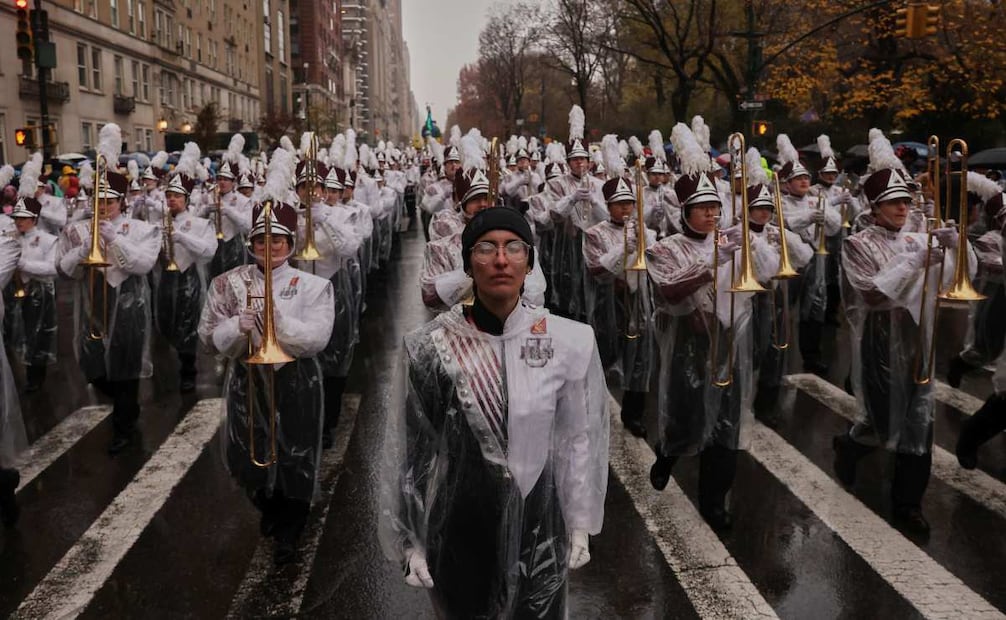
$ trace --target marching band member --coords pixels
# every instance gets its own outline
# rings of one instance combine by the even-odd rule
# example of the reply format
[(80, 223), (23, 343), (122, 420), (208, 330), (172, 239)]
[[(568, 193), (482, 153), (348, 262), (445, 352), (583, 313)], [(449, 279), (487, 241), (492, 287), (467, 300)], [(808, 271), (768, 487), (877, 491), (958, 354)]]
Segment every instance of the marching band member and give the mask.
[[(646, 394), (649, 390), (650, 376), (656, 354), (652, 321), (652, 304), (647, 276), (641, 271), (628, 272), (625, 268), (636, 260), (637, 236), (640, 230), (636, 217), (636, 199), (632, 184), (623, 177), (625, 163), (619, 155), (616, 135), (606, 135), (601, 143), (609, 178), (602, 189), (610, 215), (610, 221), (597, 224), (589, 229), (584, 236), (583, 254), (590, 277), (587, 282), (588, 319), (595, 331), (602, 365), (609, 374), (618, 376), (623, 389), (621, 419), (626, 428), (635, 436), (646, 437), (646, 430), (643, 421)], [(645, 248), (655, 243), (655, 233), (647, 229), (644, 221), (643, 230), (646, 235)]]
[(23, 290), (23, 297), (14, 299), (8, 311), (12, 316), (12, 346), (26, 370), (26, 392), (36, 392), (45, 380), (48, 365), (55, 363), (58, 341), (55, 289), (57, 237), (40, 229), (37, 224), (43, 206), (34, 197), (36, 180), (41, 171), (42, 159), (37, 154), (22, 169), (19, 198), (11, 215), (20, 237), (20, 257), (17, 261), (14, 286)]
[[(453, 186), (455, 175), (461, 167), (461, 158), (460, 147), (462, 138), (460, 128), (456, 125), (451, 128), (451, 137), (448, 147), (433, 146), (435, 161), (439, 166), (441, 176), (434, 183), (426, 185), (420, 205), (423, 212), (422, 219), (423, 228), (427, 241), (435, 240), (433, 236), (435, 230), (439, 234), (437, 238), (447, 236), (455, 232), (454, 227), (446, 229), (439, 224), (434, 228), (434, 220), (440, 211), (451, 211), (454, 206), (453, 193)], [(448, 221), (447, 224), (458, 224), (457, 221)], [(463, 228), (462, 222), (459, 228)]]
[(156, 319), (159, 332), (177, 352), (180, 364), (180, 391), (185, 394), (196, 389), (196, 358), (198, 342), (197, 329), (206, 289), (205, 270), (217, 247), (214, 227), (211, 221), (195, 216), (187, 207), (194, 188), (199, 164), (199, 147), (190, 141), (185, 146), (174, 173), (165, 189), (167, 211), (160, 225), (164, 238), (160, 264), (157, 268), (156, 302)]
[[(841, 213), (825, 198), (820, 198), (810, 193), (810, 173), (799, 158), (799, 154), (786, 134), (781, 134), (776, 138), (780, 161), (784, 163), (779, 172), (785, 194), (782, 198), (785, 224), (816, 250), (827, 249), (819, 247), (821, 236), (818, 232), (823, 225), (825, 237), (838, 234), (841, 228)], [(800, 290), (799, 313), (799, 345), (805, 371), (821, 375), (827, 372), (828, 366), (822, 358), (821, 346), (828, 302), (826, 274), (826, 256), (817, 253), (802, 271), (799, 281)]]
[[(821, 135), (816, 139), (823, 164), (817, 175), (818, 183), (813, 186), (809, 193), (813, 195), (824, 194), (826, 200), (838, 210), (841, 222), (852, 222), (856, 216), (854, 200), (849, 189), (836, 183), (841, 170), (830, 143), (830, 136)], [(841, 302), (840, 271), (841, 250), (844, 230), (841, 226), (837, 232), (826, 237), (826, 246), (829, 253), (826, 260), (826, 272), (827, 304), (825, 314), (826, 321), (834, 325), (839, 325), (838, 313)]]
[(996, 221), (1001, 203), (995, 199), (1002, 196), (999, 186), (984, 175), (974, 172), (968, 172), (967, 184), (969, 207), (975, 209), (980, 215), (970, 228), (969, 238), (978, 258), (978, 274), (974, 286), (987, 297), (969, 306), (968, 326), (964, 349), (949, 361), (947, 376), (947, 383), (956, 389), (965, 375), (994, 362), (1002, 351), (1006, 334), (1006, 288), (1003, 275), (1001, 222)]
[(647, 227), (663, 236), (678, 232), (676, 227), (680, 219), (680, 208), (676, 203), (676, 196), (665, 180), (669, 177), (670, 171), (666, 159), (663, 137), (659, 130), (653, 130), (649, 135), (649, 145), (651, 154), (644, 159), (647, 175), (647, 184), (644, 188), (645, 208)]
[[(425, 250), (424, 265), (420, 280), (422, 297), (425, 306), (436, 311), (447, 310), (468, 297), (471, 293), (472, 281), (469, 274), (463, 269), (464, 258), (461, 252), (461, 234), (457, 234), (427, 243)], [(455, 195), (466, 223), (477, 213), (488, 208), (495, 208), (488, 201), (490, 182), (482, 168), (485, 164), (483, 150), (474, 135), (468, 135), (461, 139), (465, 170), (455, 176)], [(537, 262), (533, 262), (532, 274), (527, 280), (523, 295), (532, 305), (541, 305), (544, 299), (545, 286), (544, 277)]]
[(230, 141), (225, 159), (217, 173), (217, 190), (219, 194), (214, 201), (209, 194), (199, 216), (209, 218), (216, 226), (217, 208), (219, 212), (220, 227), (223, 237), (219, 242), (210, 267), (211, 278), (245, 263), (247, 259), (245, 241), (250, 225), (249, 213), (252, 205), (249, 199), (235, 190), (235, 182), (240, 172), (237, 163), (237, 159), (244, 147), (244, 137), (236, 133)]
[[(865, 181), (864, 190), (873, 211), (875, 225), (846, 239), (843, 249), (842, 264), (846, 310), (852, 332), (852, 382), (862, 416), (847, 433), (834, 437), (835, 471), (840, 481), (849, 488), (855, 484), (857, 460), (877, 445), (895, 453), (891, 492), (894, 522), (912, 532), (925, 535), (930, 529), (921, 509), (921, 501), (929, 480), (932, 458), (934, 397), (931, 384), (920, 385), (916, 381), (915, 355), (924, 355), (929, 339), (919, 335), (932, 333), (936, 292), (953, 279), (957, 244), (964, 242), (952, 226), (933, 231), (941, 246), (930, 247), (924, 234), (902, 232), (912, 201), (907, 174), (885, 135), (873, 130), (869, 149), (872, 173)], [(974, 272), (974, 257), (969, 255), (969, 271)], [(944, 282), (937, 281), (943, 263)], [(920, 312), (926, 318), (920, 329)], [(923, 299), (924, 287), (930, 293)]]
[[(6, 355), (0, 355), (0, 522), (7, 528), (14, 527), (19, 517), (20, 509), (16, 500), (16, 490), (20, 483), (20, 473), (16, 468), (22, 455), (28, 446), (27, 438), (14, 379)], [(0, 320), (3, 319), (4, 307), (0, 296)], [(3, 336), (0, 330), (0, 349), (3, 349)]]
[(404, 567), (406, 584), (427, 589), (439, 617), (474, 618), (566, 617), (567, 573), (589, 562), (589, 537), (601, 531), (608, 464), (607, 391), (591, 328), (521, 303), (521, 287), (533, 261), (531, 228), (519, 212), (501, 206), (476, 213), (462, 233), (463, 267), (474, 279), (474, 304), (456, 306), (405, 337), (407, 398), (403, 413), (389, 416), (385, 445), (387, 460), (383, 485), (380, 538), (387, 557)]
[[(129, 186), (126, 177), (104, 167), (94, 182), (99, 212), (91, 217), (100, 217), (100, 243), (108, 266), (103, 268), (88, 267), (80, 263), (88, 257), (91, 244), (91, 220), (81, 220), (68, 225), (61, 234), (57, 248), (58, 271), (78, 282), (75, 298), (76, 355), (85, 379), (103, 393), (113, 399), (113, 437), (109, 447), (110, 454), (116, 454), (132, 443), (139, 411), (138, 396), (139, 379), (149, 377), (152, 373), (149, 351), (151, 316), (151, 299), (147, 277), (155, 263), (161, 246), (159, 231), (145, 222), (127, 218), (122, 211), (122, 200)], [(122, 142), (118, 125), (106, 124), (100, 132), (98, 151), (112, 167), (117, 162)]]
[[(700, 463), (698, 503), (700, 513), (714, 529), (728, 529), (733, 521), (725, 501), (736, 472), (737, 451), (745, 447), (751, 418), (750, 405), (752, 379), (751, 314), (750, 293), (730, 293), (735, 271), (735, 254), (742, 240), (740, 226), (723, 231), (730, 239), (723, 244), (714, 234), (722, 205), (708, 157), (689, 128), (681, 122), (672, 131), (671, 139), (681, 163), (682, 174), (675, 183), (675, 191), (682, 206), (681, 233), (664, 238), (647, 251), (647, 265), (651, 278), (667, 304), (672, 318), (668, 333), (661, 335), (660, 393), (658, 398), (660, 435), (656, 460), (650, 470), (650, 482), (657, 490), (665, 489), (678, 458), (699, 453)], [(771, 249), (756, 236), (750, 243), (758, 280), (770, 279)]]
[(37, 181), (37, 186), (34, 196), (43, 207), (38, 220), (38, 225), (46, 232), (57, 236), (66, 224), (67, 220), (67, 209), (63, 200), (49, 192), (49, 183), (40, 176)]
[[(278, 566), (296, 559), (296, 546), (308, 517), (320, 462), (323, 403), (322, 373), (316, 357), (328, 342), (334, 319), (332, 284), (326, 280), (288, 265), (293, 249), (298, 216), (292, 205), (280, 202), (288, 197), (294, 171), (292, 155), (280, 148), (270, 161), (265, 196), (273, 208), (270, 223), (272, 261), (271, 270), (272, 305), (278, 343), (295, 360), (267, 368), (251, 366), (244, 362), (252, 347), (257, 348), (262, 338), (264, 301), (249, 296), (264, 294), (265, 224), (263, 205), (252, 207), (250, 237), (255, 264), (238, 266), (212, 280), (197, 332), (204, 345), (230, 359), (223, 392), (228, 468), (261, 513), (261, 534), (275, 538), (274, 561)], [(276, 417), (275, 442), (277, 462), (263, 469), (252, 462), (252, 458), (265, 459), (271, 442), (268, 418), (272, 412)], [(254, 417), (255, 455), (249, 441), (249, 414)], [(248, 394), (249, 371), (254, 372), (254, 394)]]

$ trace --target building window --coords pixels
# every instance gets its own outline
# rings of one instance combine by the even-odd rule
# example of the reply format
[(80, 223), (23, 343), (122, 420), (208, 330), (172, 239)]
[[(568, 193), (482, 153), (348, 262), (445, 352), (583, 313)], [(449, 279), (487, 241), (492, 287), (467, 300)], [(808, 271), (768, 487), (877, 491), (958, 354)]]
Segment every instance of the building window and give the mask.
[(128, 33), (132, 34), (136, 34), (136, 26), (134, 0), (126, 0)]
[(136, 61), (131, 61), (132, 91), (132, 96), (138, 100), (142, 100), (139, 83), (140, 71), (140, 63)]
[(91, 64), (92, 84), (92, 88), (97, 91), (100, 91), (102, 87), (101, 82), (102, 69), (101, 64), (101, 49), (92, 46), (91, 51)]
[(134, 129), (135, 141), (135, 145), (134, 150), (139, 151), (144, 150), (143, 145), (143, 129), (138, 127)]
[(119, 27), (119, 21), (118, 0), (110, 0), (110, 23), (112, 27), (118, 29)]
[(98, 13), (97, 9), (96, 0), (86, 0), (88, 8), (87, 12), (88, 16), (94, 19), (98, 19)]
[(138, 37), (145, 40), (147, 37), (147, 32), (145, 14), (145, 3), (140, 0), (137, 4)]
[(80, 88), (84, 89), (88, 88), (87, 46), (82, 44), (77, 44), (77, 55), (78, 83)]
[(115, 84), (114, 85), (114, 94), (121, 96), (124, 96), (124, 72), (123, 57), (115, 55), (113, 60)]
[(144, 150), (148, 152), (153, 150), (153, 129), (144, 129)]
[(150, 98), (150, 66), (144, 63), (142, 66), (141, 80), (142, 94), (142, 101), (148, 102)]
[(264, 51), (268, 54), (272, 54), (271, 43), (271, 34), (270, 13), (271, 15), (270, 6), (270, 0), (263, 0), (264, 37)]
[(185, 32), (184, 43), (185, 55), (190, 58), (192, 55), (192, 36), (192, 32), (191, 28), (186, 27)]
[(280, 62), (285, 62), (286, 55), (285, 54), (285, 37), (284, 16), (282, 11), (277, 11), (277, 29), (276, 33), (278, 54)]
[(197, 32), (196, 37), (196, 43), (197, 61), (202, 62), (202, 34)]
[(74, 2), (73, 7), (75, 12), (79, 13), (83, 13), (83, 0), (74, 0)]
[(93, 144), (93, 126), (91, 122), (81, 122), (81, 150), (88, 150), (92, 148)]

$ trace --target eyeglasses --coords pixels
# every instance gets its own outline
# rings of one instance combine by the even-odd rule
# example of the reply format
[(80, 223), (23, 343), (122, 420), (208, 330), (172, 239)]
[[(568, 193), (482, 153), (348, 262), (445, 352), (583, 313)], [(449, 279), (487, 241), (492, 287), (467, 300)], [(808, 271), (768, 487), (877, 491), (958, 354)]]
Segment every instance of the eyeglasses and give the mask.
[(518, 239), (514, 239), (502, 245), (498, 245), (488, 241), (482, 241), (475, 244), (471, 251), (472, 260), (481, 265), (486, 265), (492, 262), (498, 255), (500, 249), (504, 250), (508, 260), (515, 263), (524, 263), (528, 258), (530, 245)]

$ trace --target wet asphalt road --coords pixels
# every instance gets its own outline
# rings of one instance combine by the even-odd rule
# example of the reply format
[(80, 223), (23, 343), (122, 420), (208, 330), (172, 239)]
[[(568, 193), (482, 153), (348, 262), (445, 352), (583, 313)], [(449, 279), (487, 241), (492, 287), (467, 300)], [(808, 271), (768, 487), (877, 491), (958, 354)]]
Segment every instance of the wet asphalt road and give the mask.
[[(682, 492), (655, 493), (644, 477), (650, 458), (642, 444), (620, 436), (613, 442), (604, 531), (591, 542), (592, 563), (573, 574), (570, 585), (570, 618), (667, 618), (722, 617), (849, 618), (977, 617), (983, 601), (990, 618), (1006, 610), (1006, 535), (1006, 436), (995, 439), (981, 455), (979, 479), (957, 480), (952, 469), (936, 467), (923, 505), (934, 531), (928, 541), (907, 538), (886, 526), (891, 460), (879, 451), (863, 460), (857, 485), (850, 493), (833, 489), (831, 437), (848, 426), (826, 381), (805, 377), (783, 392), (773, 442), (741, 455), (731, 503), (737, 525), (718, 537), (705, 528), (694, 509), (698, 461), (684, 458), (674, 473)], [(105, 453), (111, 421), (69, 433), (65, 448), (17, 494), (24, 511), (17, 529), (0, 532), (0, 617), (11, 615), (44, 584), (69, 579), (76, 594), (69, 616), (169, 618), (272, 617), (353, 618), (434, 618), (425, 593), (405, 586), (400, 569), (384, 559), (376, 539), (378, 481), (385, 415), (401, 406), (400, 343), (403, 335), (429, 318), (419, 299), (418, 274), (422, 264), (422, 235), (403, 234), (393, 265), (370, 279), (367, 313), (346, 394), (357, 409), (340, 423), (345, 452), (335, 459), (324, 502), (313, 510), (329, 509), (302, 554), (304, 561), (277, 572), (256, 560), (263, 552), (255, 510), (226, 474), (217, 437), (195, 446), (183, 472), (164, 481), (163, 500), (146, 522), (137, 516), (133, 540), (116, 555), (107, 546), (82, 555), (88, 560), (66, 573), (55, 570), (111, 517), (132, 518), (108, 514), (135, 488), (134, 478), (171, 439), (197, 402), (220, 395), (212, 358), (201, 359), (198, 393), (182, 398), (177, 391), (177, 363), (162, 344), (155, 345), (155, 377), (142, 383), (141, 444), (112, 459)], [(60, 365), (51, 371), (44, 391), (21, 398), (30, 439), (38, 445), (99, 398), (83, 384), (73, 359), (68, 329), (60, 333)], [(942, 314), (938, 377), (964, 336), (963, 315)], [(939, 402), (936, 445), (952, 453), (960, 422), (969, 413)], [(987, 372), (966, 378), (963, 393), (983, 400), (991, 390)], [(841, 386), (848, 368), (847, 354), (835, 344), (829, 383)], [(780, 469), (773, 457), (790, 449), (801, 466)], [(70, 326), (69, 294), (60, 295), (62, 325)], [(78, 585), (80, 575), (103, 575), (88, 586)], [(846, 510), (862, 510), (868, 518), (847, 519)], [(905, 582), (934, 583), (922, 593)], [(654, 437), (657, 423), (651, 409), (647, 422)], [(865, 550), (858, 533), (875, 536)], [(907, 567), (907, 580), (888, 569)], [(967, 410), (967, 398), (952, 401)]]

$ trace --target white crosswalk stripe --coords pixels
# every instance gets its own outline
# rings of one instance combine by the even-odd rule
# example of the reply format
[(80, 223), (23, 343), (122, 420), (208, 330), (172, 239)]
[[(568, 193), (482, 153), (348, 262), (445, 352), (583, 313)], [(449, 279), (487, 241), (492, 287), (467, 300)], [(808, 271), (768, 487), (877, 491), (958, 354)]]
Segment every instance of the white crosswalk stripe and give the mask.
[(64, 419), (45, 435), (33, 443), (22, 458), (25, 465), (20, 469), (21, 481), (19, 490), (24, 489), (41, 473), (49, 467), (83, 437), (110, 415), (113, 407), (106, 405), (84, 407), (75, 411)]

